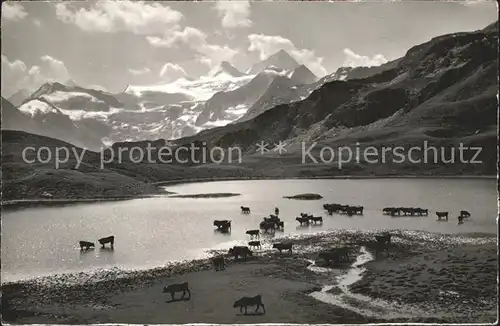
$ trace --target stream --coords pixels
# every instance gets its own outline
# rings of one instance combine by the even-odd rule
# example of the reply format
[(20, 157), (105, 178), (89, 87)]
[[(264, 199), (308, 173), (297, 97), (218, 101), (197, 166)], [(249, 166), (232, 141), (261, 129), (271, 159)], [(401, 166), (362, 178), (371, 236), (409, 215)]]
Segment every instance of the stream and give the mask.
[[(362, 265), (374, 259), (373, 255), (367, 251), (363, 245), (360, 249), (360, 253), (347, 272), (337, 277), (333, 284), (323, 286), (322, 290), (314, 292), (309, 295), (318, 300), (326, 303), (341, 307), (367, 317), (371, 317), (387, 319), (404, 318), (410, 318), (425, 315), (425, 312), (413, 308), (406, 305), (400, 305), (395, 303), (373, 298), (359, 294), (353, 293), (349, 290), (349, 286), (362, 279), (362, 275), (366, 269)], [(330, 269), (316, 266), (313, 260), (312, 264), (308, 266), (308, 270), (321, 273)], [(336, 293), (329, 293), (333, 289), (337, 289)]]

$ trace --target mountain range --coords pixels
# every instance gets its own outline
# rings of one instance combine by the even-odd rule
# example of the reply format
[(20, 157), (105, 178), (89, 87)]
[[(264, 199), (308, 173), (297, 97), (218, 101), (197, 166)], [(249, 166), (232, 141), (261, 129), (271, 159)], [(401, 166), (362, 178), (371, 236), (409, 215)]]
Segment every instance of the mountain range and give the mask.
[[(36, 198), (43, 191), (49, 191), (60, 198), (84, 196), (150, 193), (152, 182), (190, 178), (240, 177), (302, 177), (356, 175), (495, 175), (497, 165), (498, 21), (482, 30), (443, 35), (409, 49), (403, 57), (377, 67), (344, 67), (311, 83), (307, 73), (298, 63), (290, 69), (289, 60), (281, 67), (268, 58), (268, 66), (256, 65), (252, 68), (255, 75), (246, 74), (228, 79), (214, 76), (195, 81), (180, 81), (176, 83), (151, 87), (130, 86), (121, 95), (86, 91), (86, 95), (99, 111), (72, 110), (73, 106), (66, 106), (62, 94), (83, 92), (76, 86), (45, 86), (17, 107), (2, 98), (2, 171), (6, 198)], [(100, 170), (97, 153), (89, 152), (83, 163), (84, 168), (75, 169), (75, 161), (71, 160), (61, 169), (53, 170), (53, 162), (29, 166), (21, 161), (20, 149), (27, 145), (56, 147), (64, 144), (59, 137), (79, 147), (83, 138), (88, 143), (105, 134), (115, 143), (114, 148), (170, 143), (174, 147), (200, 143), (207, 148), (239, 146), (244, 154), (242, 163), (172, 164), (151, 164), (113, 161)], [(394, 152), (389, 152), (385, 162), (374, 164), (363, 158), (352, 161), (339, 168), (339, 156), (328, 162), (303, 162), (303, 145), (317, 144), (309, 153), (318, 158), (322, 147), (336, 148), (342, 146), (365, 148), (387, 146), (408, 149), (425, 144), (443, 149), (447, 156), (460, 145), (482, 148), (477, 158), (482, 164), (469, 164), (456, 160), (452, 163), (434, 161), (441, 153), (431, 151), (426, 161), (416, 164), (409, 161), (394, 163)], [(166, 97), (181, 93), (190, 99), (157, 107), (153, 104), (167, 90), (171, 91)], [(271, 149), (280, 142), (286, 144), (286, 153), (270, 152), (261, 154), (257, 145), (263, 142), (268, 143)], [(412, 159), (423, 159), (424, 153), (417, 150)], [(169, 126), (177, 131), (178, 137), (165, 137), (172, 134)], [(302, 76), (305, 80), (294, 80), (293, 74)], [(465, 153), (465, 159), (470, 159), (474, 153)], [(214, 127), (219, 121), (225, 121), (223, 126)], [(86, 192), (79, 190), (85, 184)]]
[[(21, 90), (9, 98), (21, 113), (31, 116), (35, 113), (39, 121), (42, 115), (50, 113), (68, 117), (58, 120), (58, 125), (52, 125), (52, 129), (60, 129), (60, 133), (46, 131), (50, 124), (55, 122), (54, 117), (46, 119), (44, 128), (32, 129), (31, 124), (21, 124), (21, 120), (17, 119), (10, 121), (10, 116), (6, 116), (5, 128), (30, 132), (35, 132), (95, 150), (115, 142), (130, 141), (138, 141), (155, 137), (174, 139), (193, 135), (202, 130), (231, 123), (242, 117), (248, 110), (266, 91), (274, 79), (285, 75), (296, 84), (307, 84), (318, 79), (308, 68), (298, 63), (284, 51), (280, 51), (253, 67), (264, 67), (255, 74), (242, 73), (228, 62), (224, 61), (206, 77), (195, 80), (183, 78), (171, 83), (162, 85), (142, 86), (129, 85), (124, 91), (114, 94), (98, 90), (77, 86), (73, 80), (64, 84), (56, 82), (46, 83), (29, 96), (25, 90)], [(102, 138), (96, 140), (96, 134), (91, 130), (81, 129), (76, 140), (72, 129), (83, 124), (93, 124), (99, 128), (97, 135)]]

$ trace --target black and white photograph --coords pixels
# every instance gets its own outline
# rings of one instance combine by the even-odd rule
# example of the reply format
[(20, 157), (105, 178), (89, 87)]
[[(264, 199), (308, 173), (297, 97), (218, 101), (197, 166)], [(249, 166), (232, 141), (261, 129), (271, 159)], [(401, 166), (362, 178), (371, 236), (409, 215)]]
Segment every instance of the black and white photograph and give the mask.
[(13, 1), (1, 2), (1, 322), (8, 325), (243, 324), (495, 324), (498, 320), (498, 93), (498, 2), (490, 0), (270, 1), (137, 1), (133, 0)]

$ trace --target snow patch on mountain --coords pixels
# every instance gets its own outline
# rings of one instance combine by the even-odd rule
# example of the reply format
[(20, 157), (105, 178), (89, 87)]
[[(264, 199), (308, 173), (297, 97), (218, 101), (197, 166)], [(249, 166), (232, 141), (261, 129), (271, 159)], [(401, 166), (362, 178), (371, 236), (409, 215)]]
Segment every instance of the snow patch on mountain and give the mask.
[(74, 98), (79, 97), (85, 98), (93, 102), (100, 102), (104, 103), (104, 102), (97, 99), (96, 97), (84, 92), (70, 92), (60, 91), (56, 91), (49, 94), (45, 94), (40, 96), (40, 98), (42, 98), (52, 103), (56, 104), (60, 102), (67, 101), (68, 101)]
[(50, 113), (59, 114), (61, 113), (58, 109), (52, 106), (45, 102), (38, 100), (32, 100), (18, 107), (18, 110), (33, 117), (39, 115), (46, 115)]
[(180, 79), (172, 83), (159, 85), (143, 86), (135, 86), (129, 85), (125, 91), (125, 93), (133, 94), (140, 97), (143, 92), (147, 92), (180, 93), (190, 96), (196, 101), (206, 101), (217, 92), (224, 91), (231, 91), (243, 85), (251, 80), (255, 75), (247, 75), (239, 77), (233, 77), (226, 74), (220, 74), (220, 75), (209, 77), (202, 77), (198, 80), (191, 81), (184, 79)]

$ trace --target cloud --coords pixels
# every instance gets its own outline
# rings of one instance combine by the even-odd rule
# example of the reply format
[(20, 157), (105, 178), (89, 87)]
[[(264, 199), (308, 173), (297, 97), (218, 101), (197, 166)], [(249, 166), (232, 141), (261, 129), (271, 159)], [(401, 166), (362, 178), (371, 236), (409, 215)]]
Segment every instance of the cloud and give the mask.
[(162, 68), (159, 75), (162, 79), (163, 80), (169, 82), (174, 81), (182, 77), (188, 76), (185, 70), (179, 65), (171, 63), (166, 63)]
[(151, 70), (149, 68), (145, 67), (146, 68), (138, 69), (134, 69), (130, 68), (128, 69), (129, 73), (135, 76), (138, 76), (147, 74), (151, 73)]
[(23, 19), (28, 15), (22, 5), (18, 3), (4, 1), (2, 4), (2, 21), (8, 21), (6, 20), (14, 21), (18, 21)]
[(225, 28), (239, 28), (248, 27), (252, 26), (252, 22), (249, 18), (250, 14), (250, 5), (249, 1), (220, 1), (220, 0), (215, 3), (215, 9), (218, 11), (219, 15), (222, 19), (221, 25)]
[(177, 46), (183, 44), (187, 44), (194, 48), (200, 47), (202, 45), (207, 43), (206, 40), (207, 36), (201, 31), (195, 28), (191, 27), (187, 27), (182, 30), (177, 30), (167, 34), (162, 38), (154, 36), (147, 36), (146, 38), (148, 42), (152, 45), (156, 47), (164, 47), (168, 48)]
[(34, 19), (33, 22), (34, 25), (38, 27), (41, 27), (42, 26), (42, 22), (38, 19)]
[(186, 27), (182, 30), (179, 30), (168, 34), (163, 38), (152, 36), (147, 36), (146, 39), (152, 46), (163, 48), (168, 48), (182, 46), (180, 45), (186, 46), (197, 53), (197, 61), (208, 66), (210, 68), (217, 66), (221, 62), (230, 60), (239, 52), (226, 45), (222, 45), (212, 44), (207, 41), (207, 35), (198, 29), (191, 27)]
[(261, 60), (263, 60), (282, 49), (289, 53), (292, 57), (300, 63), (305, 65), (315, 74), (320, 77), (326, 75), (327, 71), (322, 65), (323, 59), (322, 57), (317, 57), (313, 50), (297, 48), (289, 39), (279, 36), (275, 36), (260, 34), (249, 34), (248, 38), (250, 42), (249, 51), (257, 51)]
[(178, 28), (178, 23), (184, 18), (181, 13), (161, 4), (157, 2), (131, 1), (113, 1), (99, 0), (88, 9), (82, 8), (76, 9), (71, 7), (67, 4), (62, 2), (55, 4), (56, 11), (56, 15), (62, 22), (74, 24), (84, 31), (91, 32), (104, 32), (111, 33), (125, 31), (129, 31), (135, 34), (145, 35), (150, 34), (162, 34)]
[(40, 65), (34, 65), (28, 69), (25, 63), (20, 60), (11, 61), (4, 55), (2, 55), (2, 70), (1, 77), (2, 87), (1, 92), (3, 97), (9, 97), (20, 89), (25, 89), (32, 92), (46, 82), (65, 82), (70, 79), (69, 73), (63, 62), (47, 55), (40, 57)]
[(364, 66), (378, 66), (387, 62), (388, 60), (381, 54), (377, 54), (372, 57), (364, 56), (356, 53), (349, 48), (345, 48), (343, 51), (345, 58), (343, 66), (351, 67)]

